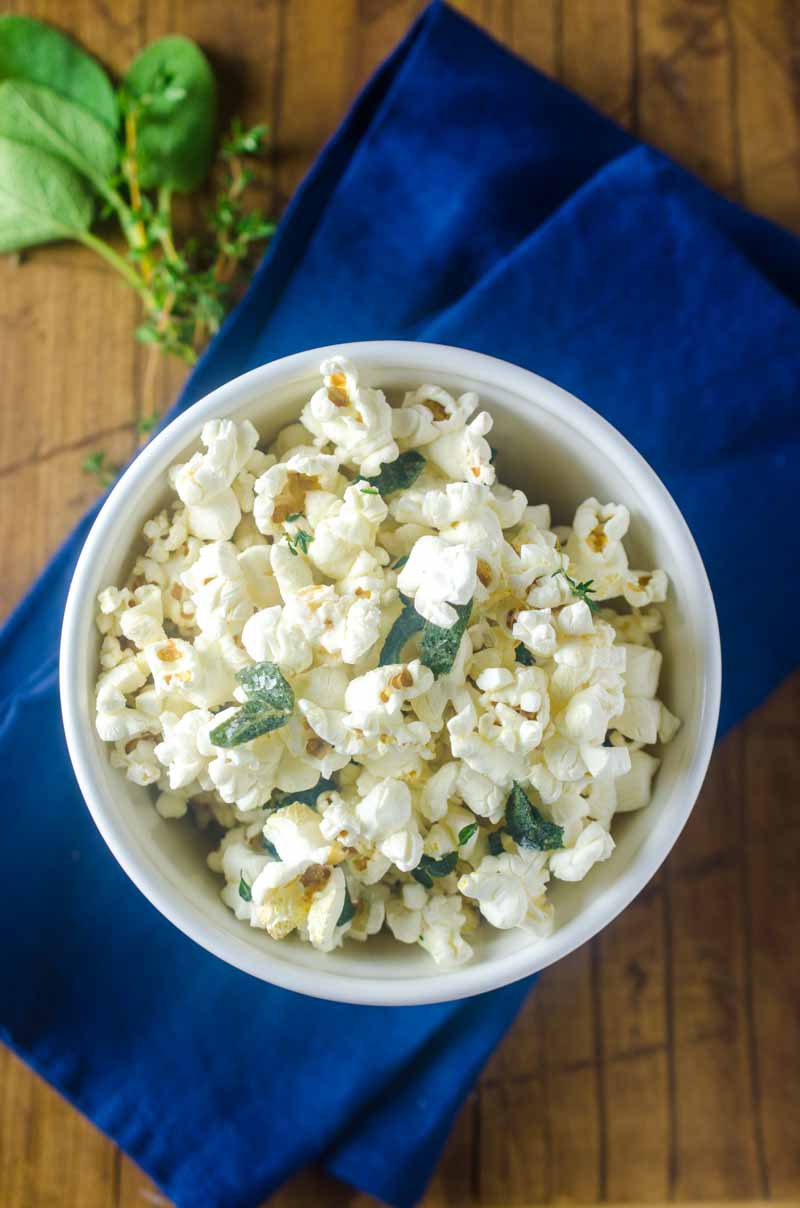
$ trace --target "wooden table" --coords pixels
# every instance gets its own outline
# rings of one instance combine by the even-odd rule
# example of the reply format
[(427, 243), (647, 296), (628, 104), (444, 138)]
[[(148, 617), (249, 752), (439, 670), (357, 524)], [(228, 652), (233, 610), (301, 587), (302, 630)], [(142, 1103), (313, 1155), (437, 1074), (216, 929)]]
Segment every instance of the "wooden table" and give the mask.
[[(797, 820), (800, 677), (796, 677), (720, 746), (699, 806), (666, 866), (639, 899), (599, 938), (547, 973), (463, 1108), (425, 1203), (450, 1206), (618, 1202), (762, 1201), (800, 1199), (800, 974), (796, 938), (800, 906), (800, 827)], [(722, 192), (790, 227), (800, 228), (800, 2), (792, 0), (464, 0), (457, 6), (533, 63), (583, 94), (622, 124), (670, 153)], [(120, 461), (135, 447), (136, 418), (168, 403), (181, 378), (175, 365), (157, 370), (154, 398), (143, 398), (146, 352), (132, 341), (136, 301), (90, 254), (66, 247), (39, 250), (22, 269), (0, 263), (0, 585), (7, 610), (96, 494), (81, 472), (81, 460), (98, 446)], [(210, 51), (232, 104), (247, 120), (269, 120), (274, 134), (274, 207), (282, 206), (359, 86), (422, 6), (413, 0), (33, 0), (10, 7), (49, 19), (73, 33), (119, 72), (142, 43), (166, 32), (185, 31)], [(5, 1208), (142, 1208), (167, 1202), (120, 1151), (7, 1052), (0, 1050), (0, 1204)], [(303, 1173), (271, 1199), (275, 1207), (372, 1203), (320, 1174)]]

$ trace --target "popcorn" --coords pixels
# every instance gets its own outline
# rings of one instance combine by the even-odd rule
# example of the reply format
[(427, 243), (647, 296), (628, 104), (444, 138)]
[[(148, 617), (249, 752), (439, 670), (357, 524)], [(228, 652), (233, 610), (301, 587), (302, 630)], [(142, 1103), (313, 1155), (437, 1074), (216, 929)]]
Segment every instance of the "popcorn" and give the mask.
[(546, 900), (546, 888), (549, 878), (547, 854), (520, 849), (516, 855), (505, 853), (497, 857), (485, 856), (475, 871), (459, 878), (458, 887), (462, 894), (477, 901), (482, 915), (491, 925), (500, 929), (523, 927), (542, 937), (548, 935), (552, 929), (553, 908)]
[(556, 630), (552, 621), (552, 610), (548, 608), (523, 610), (516, 614), (512, 629), (513, 636), (519, 640), (535, 655), (546, 660), (555, 653), (557, 642)]
[(382, 391), (359, 386), (359, 374), (352, 363), (340, 356), (323, 363), (324, 386), (314, 394), (301, 413), (301, 423), (322, 443), (332, 443), (337, 459), (358, 467), (362, 478), (376, 475), (384, 462), (394, 461), (399, 456), (399, 448), (392, 436), (392, 411)]
[(491, 445), (484, 439), (492, 427), (492, 417), (486, 412), (480, 412), (463, 430), (445, 433), (426, 447), (426, 456), (448, 477), (457, 481), (476, 482), (487, 485), (493, 484), (496, 476), (492, 460)]
[(402, 872), (407, 872), (418, 866), (423, 850), (423, 841), (412, 808), (410, 791), (404, 782), (388, 778), (381, 781), (354, 806), (351, 832), (356, 837), (371, 841), (377, 850)]
[[(221, 899), (238, 919), (278, 940), (292, 934), (324, 953), (388, 930), (400, 943), (419, 944), (443, 968), (456, 967), (473, 954), (468, 938), (478, 924), (548, 936), (555, 925), (550, 880), (579, 880), (612, 854), (614, 815), (648, 806), (660, 760), (647, 748), (672, 739), (681, 724), (658, 697), (662, 657), (655, 643), (668, 586), (663, 570), (630, 570), (623, 541), (631, 519), (625, 506), (588, 499), (577, 508), (572, 526), (553, 526), (549, 508), (497, 482), (487, 437), (493, 423), (472, 391), (456, 397), (440, 385), (421, 385), (393, 409), (380, 390), (364, 387), (350, 362), (334, 357), (322, 367), (324, 384), (264, 453), (249, 421), (214, 420), (203, 426), (200, 451), (169, 473), (178, 498), (145, 523), (141, 549), (125, 582), (100, 592), (96, 620), (100, 641), (95, 723), (115, 769), (150, 793), (159, 817), (221, 827), (223, 834), (207, 865), (222, 878)], [(518, 786), (556, 828), (557, 850), (520, 847), (505, 824), (509, 796)], [(417, 450), (424, 467), (410, 486), (381, 493), (367, 482), (402, 451)], [(393, 655), (385, 642), (404, 604), (397, 595), (412, 600), (428, 641), (417, 632)], [(451, 628), (468, 606), (471, 614), (448, 658), (430, 657), (431, 627)], [(252, 726), (222, 747), (211, 741), (216, 728), (241, 715)], [(247, 669), (264, 687), (248, 692), (235, 677)], [(289, 697), (269, 665), (277, 667), (292, 689)]]
[(466, 392), (457, 399), (440, 386), (424, 385), (413, 391), (407, 392), (399, 409), (392, 413), (393, 431), (403, 448), (418, 448), (429, 444), (442, 435), (463, 430), (469, 417), (473, 414), (479, 402), (478, 395), (473, 392)]
[(191, 594), (196, 625), (205, 637), (218, 639), (228, 634), (240, 634), (245, 623), (254, 610), (237, 548), (230, 542), (218, 541), (205, 546), (192, 567), (181, 575), (181, 582)]
[(167, 638), (148, 646), (144, 652), (156, 690), (163, 695), (174, 694), (199, 707), (213, 708), (232, 698), (235, 681), (228, 667), (208, 656), (204, 656), (189, 642), (176, 638)]
[(653, 603), (660, 603), (666, 600), (668, 584), (665, 572), (661, 570), (655, 570), (650, 572), (634, 571), (628, 571), (623, 578), (622, 585), (622, 593), (627, 603), (636, 608), (642, 608)]
[(462, 545), (451, 545), (440, 538), (425, 535), (415, 543), (408, 560), (398, 576), (398, 588), (401, 593), (413, 598), (416, 611), (429, 622), (444, 628), (450, 628), (458, 619), (458, 614), (452, 605), (466, 605), (475, 593), (477, 569), (477, 555)]
[(111, 742), (133, 739), (156, 729), (153, 718), (128, 705), (126, 698), (143, 686), (147, 677), (136, 659), (127, 659), (102, 675), (98, 681), (96, 695), (96, 730), (102, 741)]
[(636, 750), (628, 752), (629, 770), (614, 780), (617, 800), (616, 808), (618, 812), (629, 812), (643, 808), (650, 803), (653, 777), (658, 768), (660, 761), (645, 751)]
[(254, 482), (254, 518), (260, 533), (281, 536), (286, 523), (292, 518), (306, 515), (312, 500), (308, 497), (324, 491), (329, 497), (339, 483), (339, 458), (321, 453), (313, 447), (303, 447), (293, 450), (287, 460), (273, 465)]
[(550, 859), (550, 870), (553, 876), (563, 881), (578, 881), (583, 879), (595, 863), (608, 859), (612, 854), (615, 844), (610, 834), (597, 822), (590, 822), (581, 832), (573, 846), (567, 850), (554, 852)]
[(249, 421), (213, 420), (205, 424), (201, 432), (201, 441), (206, 449), (205, 453), (195, 453), (189, 461), (174, 467), (170, 473), (170, 482), (187, 509), (188, 532), (203, 540), (230, 540), (241, 517), (241, 508), (232, 484), (254, 450), (258, 440), (258, 433)]
[(422, 926), (419, 942), (440, 966), (446, 968), (454, 968), (468, 961), (472, 955), (472, 949), (460, 934), (469, 920), (460, 894), (445, 895), (432, 893), (422, 911)]
[[(155, 748), (156, 757), (167, 771), (170, 789), (174, 792), (198, 782), (202, 788), (211, 788), (212, 784), (206, 775), (210, 756), (199, 749), (199, 740), (214, 720), (213, 715), (205, 709), (192, 709), (181, 717), (169, 712), (162, 714), (160, 721), (163, 739)], [(204, 745), (204, 752), (209, 749)]]

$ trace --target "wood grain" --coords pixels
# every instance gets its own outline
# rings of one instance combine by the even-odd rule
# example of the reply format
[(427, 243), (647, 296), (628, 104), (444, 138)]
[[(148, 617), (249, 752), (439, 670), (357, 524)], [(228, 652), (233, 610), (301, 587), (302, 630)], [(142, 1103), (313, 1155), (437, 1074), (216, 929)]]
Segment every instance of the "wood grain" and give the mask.
[[(597, 940), (547, 972), (465, 1104), (425, 1200), (426, 1208), (551, 1204), (763, 1203), (800, 1200), (800, 964), (793, 956), (800, 905), (800, 827), (792, 811), (797, 800), (800, 676), (796, 676), (719, 748), (700, 802), (667, 865), (636, 902)], [(457, 0), (457, 7), (526, 59), (582, 94), (624, 126), (662, 148), (722, 192), (794, 229), (800, 229), (800, 2), (790, 0)], [(96, 493), (79, 464), (95, 447), (122, 461), (136, 446), (135, 419), (167, 405), (181, 382), (181, 368), (155, 361), (131, 340), (136, 304), (110, 271), (79, 249), (65, 247), (40, 250), (21, 268), (0, 260), (0, 609), (7, 611)], [(266, 204), (281, 209), (359, 87), (422, 7), (421, 0), (114, 0), (32, 0), (9, 6), (60, 24), (119, 72), (144, 41), (176, 29), (198, 39), (213, 59), (228, 110), (271, 123), (275, 152), (261, 186)], [(144, 1208), (169, 1203), (133, 1164), (10, 1053), (0, 1050), (0, 1204), (6, 1208)], [(375, 1202), (312, 1170), (298, 1175), (271, 1198), (273, 1208), (318, 1205), (364, 1208)]]

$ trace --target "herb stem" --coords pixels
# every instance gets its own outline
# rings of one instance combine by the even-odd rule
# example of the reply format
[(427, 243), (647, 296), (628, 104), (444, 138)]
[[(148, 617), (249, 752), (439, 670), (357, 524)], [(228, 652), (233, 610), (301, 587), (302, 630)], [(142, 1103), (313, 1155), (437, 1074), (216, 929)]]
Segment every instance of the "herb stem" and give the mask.
[[(137, 141), (136, 110), (132, 108), (126, 112), (124, 121), (126, 154), (123, 160), (123, 174), (128, 184), (134, 216), (142, 212), (142, 196), (138, 177), (136, 153)], [(148, 240), (145, 226), (141, 218), (135, 218), (129, 227), (132, 246), (141, 253), (141, 272), (146, 282), (152, 276), (152, 266), (146, 252)]]
[(150, 296), (145, 284), (132, 266), (107, 243), (87, 230), (83, 232), (76, 232), (75, 237), (102, 257), (131, 285), (147, 304), (151, 304)]
[(167, 259), (174, 263), (178, 261), (179, 257), (174, 241), (172, 225), (171, 208), (172, 190), (170, 186), (163, 185), (158, 189), (158, 210), (162, 220), (159, 238)]

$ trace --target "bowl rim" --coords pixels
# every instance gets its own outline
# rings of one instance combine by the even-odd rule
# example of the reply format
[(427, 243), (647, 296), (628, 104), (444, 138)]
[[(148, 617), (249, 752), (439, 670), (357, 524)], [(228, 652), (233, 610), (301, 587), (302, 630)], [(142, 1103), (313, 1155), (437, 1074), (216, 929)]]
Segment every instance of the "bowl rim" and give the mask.
[[(716, 734), (721, 694), (721, 651), (717, 616), (710, 585), (697, 545), (678, 507), (654, 470), (620, 432), (589, 406), (548, 379), (498, 358), (453, 346), (401, 340), (376, 340), (324, 346), (269, 362), (235, 378), (200, 399), (175, 418), (144, 447), (110, 491), (87, 536), (73, 574), (63, 618), (59, 663), (62, 718), (70, 758), (83, 798), (107, 846), (138, 889), (181, 932), (226, 963), (276, 986), (325, 1000), (370, 1005), (415, 1005), (455, 1000), (505, 986), (555, 963), (598, 934), (642, 891), (669, 854), (692, 811), (708, 768)], [(506, 955), (417, 978), (411, 975), (378, 980), (298, 965), (274, 957), (266, 948), (260, 954), (199, 916), (187, 898), (158, 871), (142, 863), (126, 844), (123, 830), (98, 781), (99, 754), (80, 720), (86, 669), (78, 664), (79, 636), (88, 612), (94, 616), (94, 600), (88, 598), (93, 566), (133, 498), (197, 436), (204, 420), (234, 413), (251, 398), (254, 387), (266, 391), (318, 373), (320, 361), (334, 355), (347, 356), (364, 368), (386, 368), (462, 375), (481, 385), (532, 395), (538, 407), (590, 435), (603, 454), (623, 465), (629, 484), (659, 505), (659, 525), (669, 524), (709, 606), (693, 619), (699, 625), (704, 663), (696, 745), (682, 782), (682, 799), (673, 802), (662, 845), (647, 851), (643, 847), (612, 887), (603, 894), (603, 906), (586, 912), (584, 923), (559, 942), (557, 929), (545, 955), (533, 944)]]

